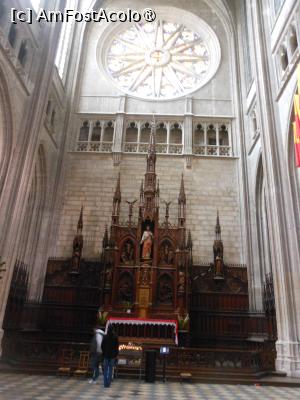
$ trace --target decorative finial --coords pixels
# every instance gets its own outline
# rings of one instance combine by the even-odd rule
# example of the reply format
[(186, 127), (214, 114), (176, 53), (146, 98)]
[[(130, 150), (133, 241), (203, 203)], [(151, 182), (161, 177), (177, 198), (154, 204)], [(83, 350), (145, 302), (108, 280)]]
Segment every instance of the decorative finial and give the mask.
[(186, 201), (186, 198), (184, 186), (184, 182), (183, 173), (182, 174), (181, 183), (179, 196), (178, 199), (178, 203), (184, 203), (185, 205)]
[(219, 211), (217, 210), (216, 226), (215, 227), (216, 240), (221, 240), (221, 228), (219, 218)]
[(103, 250), (108, 246), (109, 242), (108, 233), (108, 229), (106, 224), (105, 226), (105, 230), (102, 243), (103, 246)]
[(78, 230), (82, 231), (83, 227), (83, 205), (82, 205), (79, 218), (77, 226), (77, 231), (80, 231)]
[(165, 215), (165, 219), (166, 225), (168, 225), (169, 215), (169, 209), (171, 202), (172, 201), (164, 201), (164, 202), (166, 206)]
[(187, 245), (187, 249), (192, 250), (193, 244), (192, 239), (191, 232), (189, 229), (188, 234)]
[(120, 204), (121, 200), (121, 196), (120, 179), (120, 171), (118, 174), (118, 178), (116, 187), (114, 196), (113, 201), (115, 202), (119, 202)]

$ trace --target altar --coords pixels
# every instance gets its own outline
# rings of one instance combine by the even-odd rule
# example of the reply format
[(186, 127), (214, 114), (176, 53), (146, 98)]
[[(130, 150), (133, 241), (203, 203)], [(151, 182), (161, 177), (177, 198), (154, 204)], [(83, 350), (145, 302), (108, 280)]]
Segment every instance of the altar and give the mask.
[(159, 343), (178, 345), (178, 320), (160, 319), (127, 318), (125, 317), (111, 317), (107, 319), (106, 327), (106, 331), (111, 324), (118, 335), (121, 343), (126, 343), (134, 338), (134, 340), (141, 344), (147, 342), (160, 344)]
[(113, 324), (123, 342), (130, 340), (140, 342), (178, 344), (178, 321), (189, 318), (191, 270), (192, 266), (192, 240), (191, 235), (186, 228), (186, 198), (183, 174), (178, 183), (179, 192), (176, 206), (178, 215), (177, 223), (170, 223), (169, 218), (169, 211), (172, 203), (164, 201), (165, 207), (164, 217), (160, 219), (160, 209), (161, 205), (160, 196), (161, 189), (156, 174), (156, 157), (155, 124), (153, 121), (151, 129), (144, 179), (141, 183), (139, 201), (126, 199), (128, 210), (128, 219), (122, 221), (120, 212), (122, 203), (121, 175), (118, 176), (113, 199), (111, 226), (106, 228), (103, 240), (103, 249), (101, 257), (103, 265), (103, 310), (109, 314), (108, 324)]

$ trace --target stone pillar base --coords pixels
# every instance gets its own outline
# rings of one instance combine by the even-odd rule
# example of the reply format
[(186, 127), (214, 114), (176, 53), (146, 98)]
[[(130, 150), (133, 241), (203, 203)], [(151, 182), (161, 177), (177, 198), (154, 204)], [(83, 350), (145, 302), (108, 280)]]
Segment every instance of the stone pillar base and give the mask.
[(0, 357), (2, 357), (2, 341), (4, 333), (4, 331), (1, 327), (0, 330)]
[(277, 359), (276, 357), (276, 370), (281, 372), (285, 372), (289, 377), (295, 377), (300, 378), (300, 342), (280, 341), (280, 340), (276, 342)]

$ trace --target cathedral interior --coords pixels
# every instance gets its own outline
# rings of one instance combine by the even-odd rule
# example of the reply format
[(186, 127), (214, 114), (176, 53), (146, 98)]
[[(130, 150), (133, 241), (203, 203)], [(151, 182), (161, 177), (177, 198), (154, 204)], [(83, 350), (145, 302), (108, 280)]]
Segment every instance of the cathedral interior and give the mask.
[[(186, 373), (189, 378), (237, 383), (257, 382), (269, 375), (282, 379), (300, 378), (300, 171), (297, 163), (293, 126), (297, 113), (296, 98), (300, 91), (300, 0), (163, 0), (159, 1), (117, 0), (0, 0), (0, 370), (56, 373), (67, 354), (72, 354), (71, 367), (88, 350), (95, 326), (114, 326), (124, 350), (118, 369), (119, 376), (139, 378), (147, 350), (157, 350), (157, 376), (166, 368), (167, 377), (174, 380)], [(71, 10), (83, 15), (92, 11), (121, 16), (119, 21), (38, 20), (41, 10), (45, 13)], [(129, 21), (128, 9), (141, 17), (138, 21)], [(169, 354), (165, 359), (159, 352), (162, 346), (168, 346)], [(24, 20), (31, 11), (32, 24)], [(134, 359), (141, 352), (140, 365)]]

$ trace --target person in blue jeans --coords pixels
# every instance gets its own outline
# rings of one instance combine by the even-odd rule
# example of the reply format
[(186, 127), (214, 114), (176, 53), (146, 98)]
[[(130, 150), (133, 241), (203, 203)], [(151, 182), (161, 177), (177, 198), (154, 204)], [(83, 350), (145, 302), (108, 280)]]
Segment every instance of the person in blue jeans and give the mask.
[(91, 361), (92, 373), (92, 379), (88, 382), (91, 383), (96, 383), (97, 380), (99, 376), (99, 366), (102, 361), (102, 346), (101, 348), (103, 338), (105, 333), (100, 328), (96, 327), (94, 331), (94, 335), (90, 346)]
[(115, 364), (119, 351), (119, 343), (117, 335), (115, 334), (111, 325), (109, 325), (107, 333), (103, 338), (101, 348), (102, 346), (103, 362), (103, 369), (104, 387), (109, 388), (111, 384), (113, 371)]

